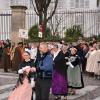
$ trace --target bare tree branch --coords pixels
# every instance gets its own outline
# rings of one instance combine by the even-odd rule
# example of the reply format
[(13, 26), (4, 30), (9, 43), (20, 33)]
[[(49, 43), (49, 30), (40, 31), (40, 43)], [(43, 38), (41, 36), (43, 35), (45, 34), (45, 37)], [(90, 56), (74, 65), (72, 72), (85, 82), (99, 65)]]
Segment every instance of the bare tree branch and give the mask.
[(39, 17), (39, 14), (36, 7), (35, 6), (33, 2), (33, 0), (31, 0), (31, 2), (33, 6), (34, 10)]
[(55, 12), (58, 4), (58, 0), (55, 0), (55, 4), (54, 9), (51, 14), (47, 19), (47, 21), (51, 19)]
[[(54, 15), (55, 12), (58, 4), (58, 0), (54, 0), (54, 2), (53, 2), (54, 4), (53, 5), (54, 5), (53, 9), (51, 13), (50, 16), (48, 16), (48, 10), (52, 0), (34, 0), (34, 3), (33, 0), (31, 0), (32, 4), (36, 13), (39, 16), (39, 24), (43, 25), (44, 28), (44, 33), (45, 33), (46, 26), (48, 21), (48, 22), (52, 17)], [(35, 4), (34, 4), (35, 3)]]
[(48, 8), (51, 2), (51, 0), (47, 0), (46, 5), (45, 7)]
[[(49, 22), (49, 24), (53, 33), (54, 36), (58, 31), (59, 27), (61, 24), (61, 23), (65, 21), (63, 18), (63, 12), (60, 17), (59, 15), (59, 17), (55, 15), (54, 19), (55, 17), (55, 25), (52, 20), (52, 18)], [(60, 32), (62, 32), (65, 28), (64, 26)], [(67, 17), (67, 16), (68, 15), (64, 16)]]

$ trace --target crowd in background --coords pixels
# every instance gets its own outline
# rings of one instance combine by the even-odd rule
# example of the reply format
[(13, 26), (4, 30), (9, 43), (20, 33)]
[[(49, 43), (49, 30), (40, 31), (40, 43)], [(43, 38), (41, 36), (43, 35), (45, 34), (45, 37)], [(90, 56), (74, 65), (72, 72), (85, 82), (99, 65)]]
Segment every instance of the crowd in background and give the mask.
[[(55, 95), (61, 95), (65, 96), (69, 93), (73, 95), (74, 93), (75, 95), (75, 89), (79, 89), (84, 87), (83, 76), (82, 78), (82, 73), (89, 73), (89, 75), (93, 75), (94, 78), (99, 79), (100, 79), (100, 46), (99, 41), (98, 43), (94, 37), (93, 40), (87, 43), (86, 41), (82, 40), (78, 40), (77, 42), (71, 43), (66, 43), (66, 42), (62, 40), (61, 42), (46, 42), (48, 50), (52, 56), (54, 66), (53, 64), (52, 84), (52, 93)], [(3, 62), (4, 72), (15, 71), (17, 72), (18, 71), (18, 67), (21, 61), (23, 61), (23, 57), (22, 55), (24, 51), (28, 52), (30, 54), (31, 60), (32, 58), (35, 62), (38, 58), (39, 54), (41, 54), (39, 50), (40, 44), (38, 43), (26, 43), (20, 42), (16, 45), (9, 40), (5, 40), (7, 41), (0, 41), (0, 61), (2, 61)], [(61, 86), (61, 90), (60, 88)]]

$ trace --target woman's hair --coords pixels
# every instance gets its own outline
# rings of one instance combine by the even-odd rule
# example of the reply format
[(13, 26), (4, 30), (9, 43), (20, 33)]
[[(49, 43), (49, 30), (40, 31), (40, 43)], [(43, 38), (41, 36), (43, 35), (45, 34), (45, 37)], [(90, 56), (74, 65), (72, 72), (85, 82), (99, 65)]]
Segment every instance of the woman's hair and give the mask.
[(93, 43), (91, 42), (90, 41), (89, 46), (92, 46), (93, 48)]
[(27, 51), (22, 52), (25, 53), (27, 53), (30, 57), (30, 53)]
[(77, 48), (73, 47), (69, 50), (74, 50), (77, 54)]

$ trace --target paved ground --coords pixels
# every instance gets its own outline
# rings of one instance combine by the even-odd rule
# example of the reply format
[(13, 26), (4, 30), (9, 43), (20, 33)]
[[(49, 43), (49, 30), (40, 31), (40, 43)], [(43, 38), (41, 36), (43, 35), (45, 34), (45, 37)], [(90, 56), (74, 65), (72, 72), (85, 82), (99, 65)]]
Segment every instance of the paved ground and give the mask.
[(89, 76), (85, 74), (83, 75), (84, 77), (84, 82), (85, 86), (90, 85), (95, 85), (100, 86), (100, 80), (95, 79), (94, 76)]
[[(85, 88), (77, 91), (77, 95), (73, 96), (68, 96), (68, 100), (100, 100), (100, 80), (94, 79), (94, 78), (92, 75), (91, 77), (85, 74), (83, 75), (84, 79)], [(3, 70), (0, 69), (0, 100), (8, 100), (4, 98), (7, 96), (8, 96), (9, 93), (13, 87), (17, 80), (18, 75), (14, 73), (3, 73)], [(51, 99), (49, 100), (53, 100), (55, 99)]]
[[(91, 76), (87, 74), (83, 74), (84, 82), (85, 86), (88, 85), (96, 85), (100, 86), (100, 80), (95, 79), (92, 74), (92, 76)], [(12, 77), (12, 74), (16, 79), (16, 76), (19, 76), (14, 72), (9, 72), (7, 73), (6, 74), (6, 75), (9, 74), (7, 75)], [(4, 71), (2, 70), (4, 69), (0, 69), (0, 73), (2, 73), (2, 75), (0, 76), (2, 76)], [(6, 77), (6, 76), (5, 75), (5, 77)], [(0, 83), (1, 83), (1, 82), (0, 81)], [(5, 84), (6, 84), (6, 83), (5, 82)]]

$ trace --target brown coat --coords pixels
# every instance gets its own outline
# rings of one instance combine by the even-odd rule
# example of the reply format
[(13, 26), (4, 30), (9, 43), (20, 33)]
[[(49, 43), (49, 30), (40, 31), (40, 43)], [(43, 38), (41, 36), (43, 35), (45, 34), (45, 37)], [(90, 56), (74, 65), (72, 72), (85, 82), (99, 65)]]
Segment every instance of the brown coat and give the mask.
[(10, 48), (8, 47), (9, 48), (4, 48), (2, 58), (3, 58), (3, 62), (4, 70), (6, 73), (11, 66), (10, 55)]
[(20, 63), (22, 60), (22, 48), (20, 47), (16, 47), (15, 49), (14, 56), (12, 62), (12, 69), (13, 71), (17, 71), (18, 69), (18, 67)]

